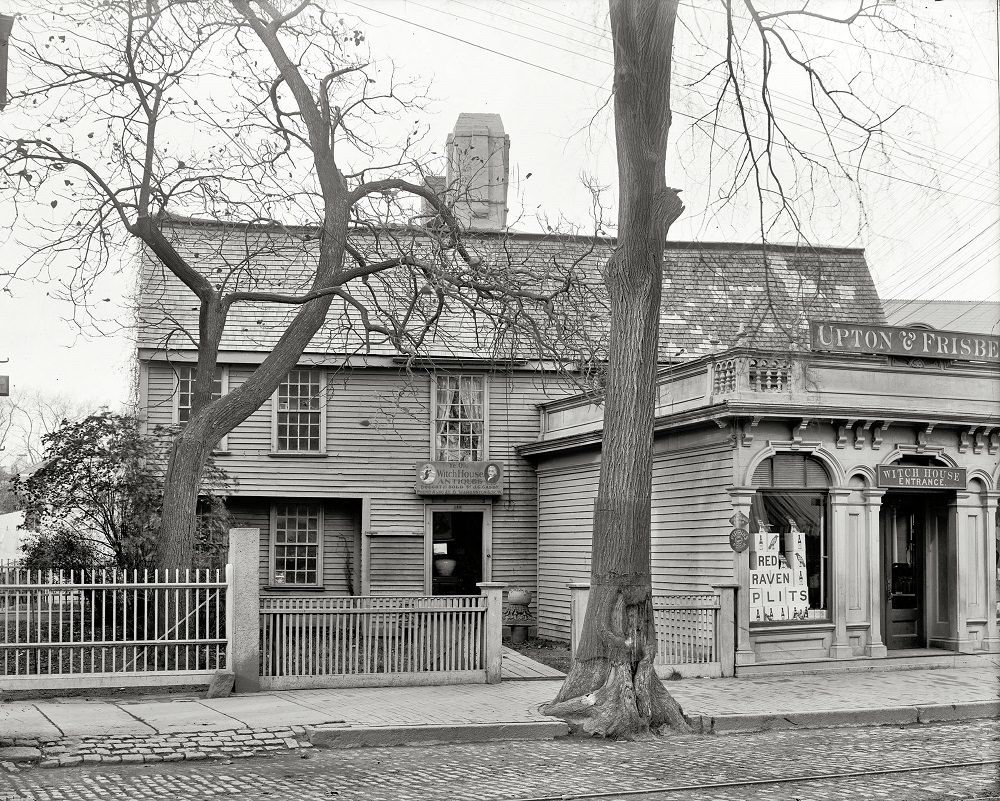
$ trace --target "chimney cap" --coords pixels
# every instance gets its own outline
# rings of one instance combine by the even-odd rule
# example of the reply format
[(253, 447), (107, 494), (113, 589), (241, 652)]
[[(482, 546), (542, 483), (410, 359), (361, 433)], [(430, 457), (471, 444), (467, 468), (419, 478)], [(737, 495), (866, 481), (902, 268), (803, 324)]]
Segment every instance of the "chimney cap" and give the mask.
[(500, 115), (495, 113), (472, 113), (464, 112), (459, 114), (454, 130), (455, 134), (478, 132), (486, 129), (495, 134), (505, 134), (504, 126)]

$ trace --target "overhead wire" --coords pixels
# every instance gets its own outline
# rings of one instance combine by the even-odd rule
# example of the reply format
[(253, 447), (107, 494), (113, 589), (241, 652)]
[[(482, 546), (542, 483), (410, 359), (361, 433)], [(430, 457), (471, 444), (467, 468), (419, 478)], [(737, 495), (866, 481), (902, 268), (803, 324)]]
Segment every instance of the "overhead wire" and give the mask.
[[(350, 4), (366, 10), (462, 43), (474, 48), (490, 52), (501, 57), (569, 79), (597, 89), (607, 90), (607, 88), (581, 78), (576, 77), (480, 44), (392, 14), (381, 9), (373, 8), (357, 0), (347, 0)], [(878, 176), (901, 183), (956, 197), (964, 198), (978, 203), (989, 202), (958, 192), (951, 191), (888, 173), (869, 167), (850, 165), (852, 170)], [(714, 123), (713, 130), (724, 130), (742, 136), (748, 136), (756, 141), (766, 142), (765, 137), (718, 123)], [(835, 159), (802, 149), (803, 153), (818, 161), (836, 165)], [(698, 122), (702, 121), (700, 117), (673, 109), (672, 114)]]

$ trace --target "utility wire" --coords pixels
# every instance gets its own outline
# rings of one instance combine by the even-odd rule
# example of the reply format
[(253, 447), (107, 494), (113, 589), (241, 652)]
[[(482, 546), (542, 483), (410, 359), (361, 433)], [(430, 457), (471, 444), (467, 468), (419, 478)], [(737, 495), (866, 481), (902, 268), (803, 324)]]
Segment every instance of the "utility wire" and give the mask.
[[(459, 42), (480, 50), (492, 53), (501, 57), (572, 80), (591, 87), (608, 91), (606, 87), (538, 64), (436, 29), (397, 16), (380, 9), (376, 9), (355, 0), (347, 0), (353, 5), (366, 10)], [(979, 203), (997, 204), (957, 192), (946, 190), (916, 181), (887, 173), (868, 167), (850, 165), (851, 169), (913, 186), (956, 197), (960, 197)], [(711, 128), (728, 131), (742, 137), (747, 136), (757, 141), (768, 142), (764, 137), (714, 122)], [(837, 167), (842, 166), (834, 159), (802, 149), (803, 153), (818, 161), (830, 163)], [(704, 123), (703, 118), (673, 109), (672, 114), (690, 119), (698, 123)]]

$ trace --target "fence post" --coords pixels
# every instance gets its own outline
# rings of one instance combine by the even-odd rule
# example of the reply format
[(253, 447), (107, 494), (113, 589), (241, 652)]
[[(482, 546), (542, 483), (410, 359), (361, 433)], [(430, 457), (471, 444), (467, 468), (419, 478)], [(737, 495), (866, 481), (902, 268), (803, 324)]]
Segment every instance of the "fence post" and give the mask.
[(711, 585), (720, 597), (720, 605), (716, 622), (716, 632), (718, 648), (718, 656), (723, 677), (731, 677), (735, 675), (736, 629), (737, 624), (736, 609), (736, 594), (739, 584), (734, 582)]
[(503, 591), (507, 584), (498, 582), (478, 582), (481, 594), (486, 598), (487, 609), (486, 614), (485, 639), (486, 670), (487, 684), (499, 683), (501, 679), (502, 655), (502, 613)]
[(567, 584), (570, 591), (570, 617), (571, 633), (570, 654), (571, 660), (575, 660), (576, 652), (582, 635), (584, 619), (588, 603), (590, 586), (589, 582)]
[(231, 570), (226, 573), (232, 578), (226, 595), (233, 600), (227, 600), (227, 625), (232, 624), (227, 633), (230, 649), (228, 663), (235, 676), (234, 692), (254, 692), (260, 690), (260, 619), (259, 566), (260, 530), (256, 528), (235, 528), (229, 530), (229, 549), (228, 562)]

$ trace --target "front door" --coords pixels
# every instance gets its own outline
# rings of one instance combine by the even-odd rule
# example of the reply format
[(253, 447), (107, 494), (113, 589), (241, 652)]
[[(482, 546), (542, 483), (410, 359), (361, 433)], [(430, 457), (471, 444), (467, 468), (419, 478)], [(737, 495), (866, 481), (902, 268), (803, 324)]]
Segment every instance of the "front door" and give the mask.
[(477, 583), (486, 580), (485, 571), (489, 555), (484, 549), (486, 542), (486, 513), (480, 510), (470, 511), (459, 509), (430, 509), (430, 589), (432, 595), (479, 595)]
[(885, 640), (888, 650), (926, 647), (926, 637), (924, 625), (924, 573), (925, 531), (927, 512), (924, 497), (916, 494), (888, 493), (883, 500), (882, 528)]

